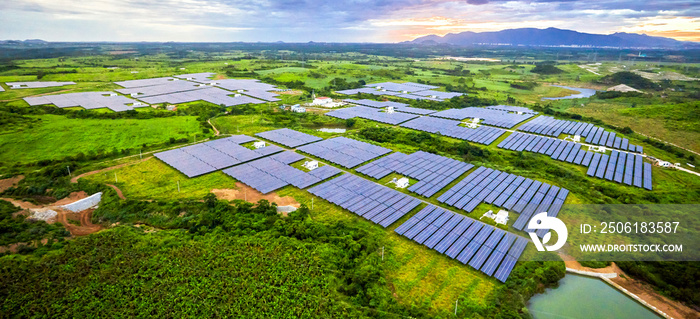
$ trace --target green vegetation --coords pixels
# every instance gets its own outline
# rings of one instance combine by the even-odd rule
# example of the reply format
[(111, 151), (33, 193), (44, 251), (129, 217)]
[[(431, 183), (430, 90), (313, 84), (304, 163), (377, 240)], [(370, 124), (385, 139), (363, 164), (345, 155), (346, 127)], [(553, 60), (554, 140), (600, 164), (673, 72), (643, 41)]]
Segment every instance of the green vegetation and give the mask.
[(51, 242), (56, 241), (63, 241), (63, 238), (69, 235), (62, 225), (58, 224), (48, 224), (44, 221), (30, 220), (26, 220), (26, 216), (21, 214), (13, 218), (13, 214), (20, 212), (21, 209), (4, 200), (0, 200), (0, 246), (6, 246), (13, 244), (22, 243), (18, 248), (19, 252), (26, 251), (32, 245), (37, 245), (41, 246), (40, 240), (45, 239)]
[(624, 84), (632, 87), (639, 90), (650, 89), (656, 89), (660, 87), (653, 82), (637, 74), (630, 72), (626, 71), (624, 72), (619, 72), (609, 75), (605, 76), (599, 80), (599, 82), (608, 85), (613, 85)]

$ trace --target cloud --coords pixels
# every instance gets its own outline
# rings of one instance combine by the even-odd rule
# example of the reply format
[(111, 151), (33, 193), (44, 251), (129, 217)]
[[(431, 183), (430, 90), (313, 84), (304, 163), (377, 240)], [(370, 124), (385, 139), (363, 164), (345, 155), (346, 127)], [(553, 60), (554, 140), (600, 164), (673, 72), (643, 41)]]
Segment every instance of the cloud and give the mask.
[[(447, 32), (476, 31), (492, 31), (506, 28), (529, 27), (541, 28), (552, 27), (572, 29), (584, 32), (607, 33), (623, 30), (637, 31), (652, 30), (653, 24), (670, 22), (652, 20), (686, 17), (697, 19), (700, 15), (700, 2), (684, 0), (597, 0), (398, 0), (198, 0), (99, 0), (85, 1), (63, 0), (24, 0), (20, 1), (0, 1), (0, 21), (4, 22), (0, 32), (0, 39), (40, 38), (56, 41), (253, 41), (275, 41), (298, 42), (317, 41), (340, 42), (389, 42), (406, 40), (417, 34), (443, 34)], [(655, 32), (672, 32), (686, 38), (692, 24), (687, 23)]]

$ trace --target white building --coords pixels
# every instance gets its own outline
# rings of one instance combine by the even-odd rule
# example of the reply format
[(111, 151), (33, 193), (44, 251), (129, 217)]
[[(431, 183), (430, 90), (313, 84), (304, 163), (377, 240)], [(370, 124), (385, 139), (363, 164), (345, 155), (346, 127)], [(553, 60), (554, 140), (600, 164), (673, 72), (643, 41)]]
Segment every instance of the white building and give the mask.
[(306, 108), (303, 107), (298, 104), (290, 106), (290, 110), (293, 112), (302, 113), (306, 112)]
[(409, 183), (409, 182), (408, 178), (404, 177), (402, 177), (396, 181), (396, 187), (399, 188), (404, 188), (408, 187)]
[(311, 161), (307, 161), (302, 165), (306, 168), (310, 170), (314, 170), (314, 169), (318, 168), (318, 161), (313, 160)]
[(331, 98), (327, 97), (318, 97), (313, 99), (312, 105), (323, 106), (325, 106), (333, 102)]
[(262, 141), (256, 141), (258, 142), (254, 142), (254, 148), (257, 149), (262, 148), (266, 146), (266, 143)]
[(386, 113), (387, 113), (391, 114), (395, 112), (395, 108), (392, 106), (390, 106), (386, 108)]
[(490, 218), (494, 220), (497, 224), (501, 224), (505, 225), (507, 224), (509, 219), (508, 214), (508, 212), (504, 210), (500, 210), (497, 214), (494, 214), (492, 210), (488, 210), (480, 219), (484, 217)]

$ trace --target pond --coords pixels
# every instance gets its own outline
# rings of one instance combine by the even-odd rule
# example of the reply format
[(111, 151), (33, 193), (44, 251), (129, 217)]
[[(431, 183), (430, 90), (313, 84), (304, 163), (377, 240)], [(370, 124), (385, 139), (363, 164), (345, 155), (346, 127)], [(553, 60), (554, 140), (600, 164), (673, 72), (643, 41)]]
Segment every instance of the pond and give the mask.
[(528, 308), (534, 319), (575, 318), (616, 318), (657, 319), (661, 318), (650, 310), (599, 279), (576, 275), (568, 274), (559, 282), (559, 288), (547, 289), (544, 293), (536, 295), (529, 300)]
[(566, 89), (579, 92), (578, 94), (575, 94), (563, 97), (546, 97), (541, 99), (544, 100), (555, 100), (570, 99), (583, 98), (587, 98), (594, 95), (597, 91), (593, 89), (579, 88), (572, 87), (557, 85), (550, 85), (552, 86)]
[(321, 128), (316, 130), (319, 131), (327, 133), (345, 133), (346, 131), (346, 129), (342, 128)]

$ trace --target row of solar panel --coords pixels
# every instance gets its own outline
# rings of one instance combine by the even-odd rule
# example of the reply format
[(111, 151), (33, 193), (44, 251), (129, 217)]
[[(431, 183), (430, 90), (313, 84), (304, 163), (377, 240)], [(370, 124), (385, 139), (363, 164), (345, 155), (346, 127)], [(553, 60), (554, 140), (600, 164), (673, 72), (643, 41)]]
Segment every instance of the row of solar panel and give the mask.
[(493, 106), (488, 106), (485, 108), (504, 111), (511, 112), (520, 112), (522, 113), (536, 115), (540, 113), (535, 111), (534, 111), (526, 107), (515, 106), (503, 105), (497, 105)]
[(79, 93), (72, 93), (29, 97), (23, 98), (27, 103), (32, 106), (52, 104), (59, 108), (72, 107), (82, 107), (86, 109), (108, 108), (116, 112), (131, 110), (138, 106), (137, 101), (131, 99), (117, 94), (113, 92), (81, 92)]
[[(226, 169), (224, 173), (250, 186), (262, 193), (265, 194), (291, 184), (296, 187), (302, 189), (324, 180), (314, 174), (304, 172), (287, 165), (305, 158), (301, 155), (290, 151), (285, 152)], [(332, 173), (329, 177), (340, 173), (340, 170), (331, 166), (323, 166), (324, 170), (319, 172), (321, 176), (326, 176)]]
[(450, 137), (487, 145), (491, 144), (503, 134), (506, 132), (505, 130), (487, 126), (479, 126), (476, 128), (470, 128), (458, 126), (461, 122), (452, 120), (428, 117), (421, 117), (402, 124), (400, 125), (403, 127), (438, 134)]
[(322, 138), (300, 132), (286, 128), (276, 130), (268, 131), (255, 134), (255, 135), (280, 144), (284, 145), (288, 147), (295, 148), (302, 145), (322, 140)]
[(619, 136), (614, 132), (607, 131), (590, 123), (577, 122), (573, 121), (560, 120), (547, 116), (541, 116), (520, 126), (517, 130), (556, 137), (562, 134), (578, 135), (586, 138), (586, 143), (597, 145), (602, 145), (607, 147), (625, 150), (642, 153), (643, 149), (641, 146), (629, 144), (629, 140)]
[(208, 173), (282, 151), (283, 149), (273, 145), (253, 150), (244, 147), (238, 144), (254, 141), (256, 139), (242, 135), (238, 135), (220, 139), (157, 153), (154, 155), (167, 164), (189, 177), (193, 177)]
[(408, 104), (390, 101), (377, 101), (365, 99), (362, 100), (346, 99), (343, 101), (350, 103), (358, 105), (376, 108), (394, 107), (395, 111), (399, 112), (415, 114), (422, 115), (427, 115), (438, 111), (433, 110), (418, 108), (409, 107)]
[(483, 202), (514, 211), (521, 214), (512, 227), (520, 230), (524, 228), (531, 217), (540, 212), (547, 212), (551, 216), (557, 216), (568, 194), (568, 190), (512, 174), (484, 167), (480, 167), (466, 177), (439, 197), (438, 201), (463, 210), (470, 212)]
[(530, 118), (535, 115), (528, 113), (518, 114), (491, 108), (471, 107), (459, 109), (450, 109), (431, 114), (431, 116), (459, 120), (463, 120), (467, 118), (477, 118), (481, 119), (483, 124), (507, 128), (511, 128), (521, 122)]
[(459, 261), (498, 279), (501, 283), (506, 281), (516, 262), (526, 247), (528, 241), (524, 238), (483, 223), (432, 205), (428, 205), (401, 225), (396, 228), (395, 232)]
[(391, 152), (391, 150), (381, 147), (359, 141), (342, 137), (337, 137), (330, 139), (321, 141), (306, 145), (298, 148), (298, 150), (329, 161), (336, 164), (347, 168), (351, 168), (368, 161)]
[(360, 177), (350, 174), (345, 174), (313, 187), (308, 190), (311, 194), (316, 195), (349, 211), (386, 228), (419, 205), (421, 202), (417, 199), (387, 187), (382, 186)]
[(608, 180), (644, 188), (648, 190), (652, 190), (652, 175), (651, 164), (643, 162), (643, 158), (641, 155), (614, 151), (609, 155), (596, 153), (592, 158), (589, 167), (587, 171), (587, 175)]
[(325, 113), (325, 115), (342, 119), (346, 119), (358, 117), (383, 123), (394, 125), (400, 124), (401, 123), (419, 117), (417, 115), (399, 112), (392, 112), (394, 113), (385, 112), (381, 110), (373, 108), (361, 106), (345, 108)]
[(421, 151), (408, 155), (401, 153), (394, 153), (362, 166), (357, 169), (358, 172), (377, 179), (383, 178), (392, 172), (396, 172), (410, 177), (419, 180), (418, 182), (408, 188), (408, 190), (422, 196), (430, 197), (473, 167), (473, 165), (445, 157)]
[(497, 147), (517, 151), (529, 151), (547, 155), (554, 159), (587, 166), (593, 153), (582, 149), (582, 144), (563, 140), (518, 132), (514, 132), (500, 143)]

